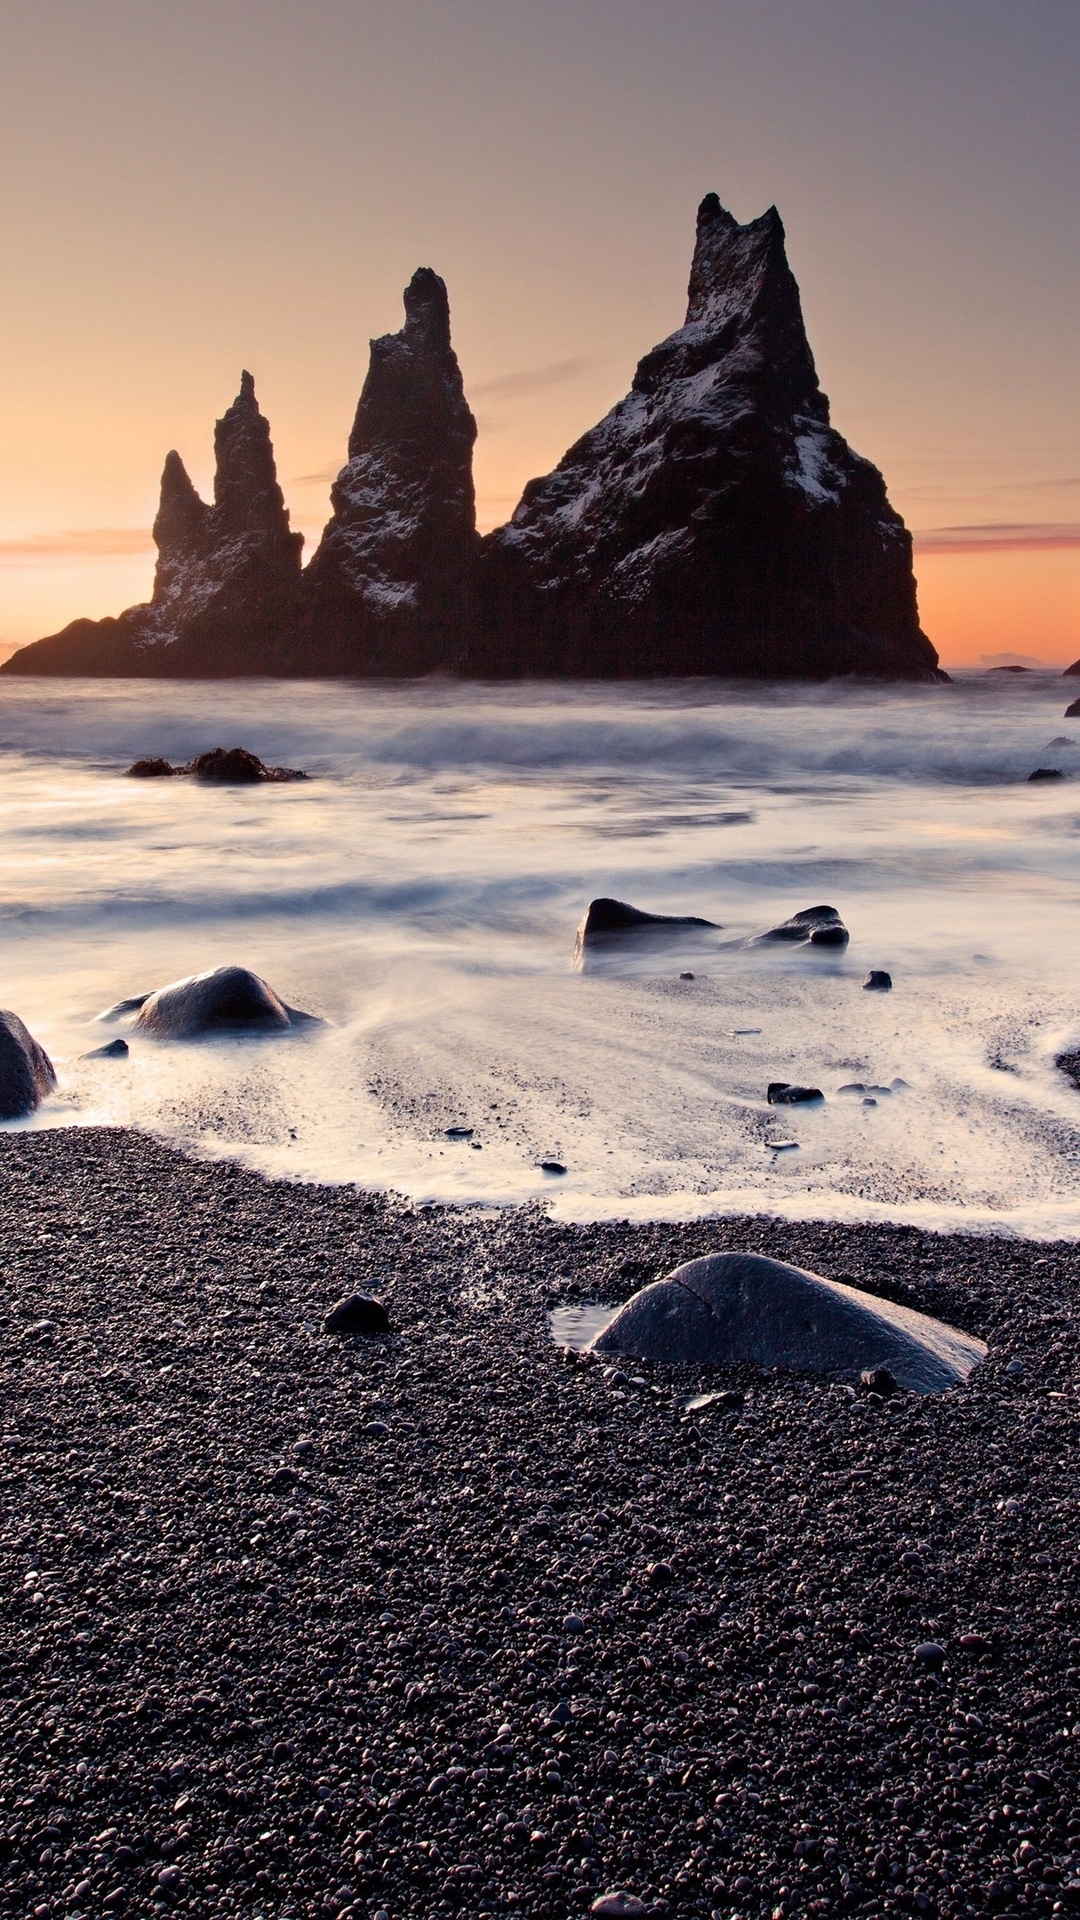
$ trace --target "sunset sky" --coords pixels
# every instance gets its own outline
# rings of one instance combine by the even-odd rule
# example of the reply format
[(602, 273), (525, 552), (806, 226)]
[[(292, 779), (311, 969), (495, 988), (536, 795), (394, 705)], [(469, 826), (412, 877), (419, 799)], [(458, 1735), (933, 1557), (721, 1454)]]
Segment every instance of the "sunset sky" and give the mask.
[(476, 467), (481, 525), (506, 519), (528, 477), (542, 472), (625, 391), (638, 357), (682, 321), (696, 205), (710, 188), (743, 220), (779, 205), (833, 424), (884, 471), (893, 500), (915, 532), (922, 621), (947, 666), (1009, 656), (1064, 663), (1080, 655), (1080, 12), (1074, 0), (225, 0), (1, 0), (0, 143), (5, 187), (0, 207), (0, 642), (20, 642), (147, 596), (153, 566), (149, 532), (164, 452), (177, 446), (202, 492), (210, 492), (212, 428), (250, 366), (271, 424), (285, 496), (312, 549), (326, 515), (329, 480), (341, 462), (372, 335), (401, 325), (401, 289), (417, 264), (432, 265), (448, 282), (456, 347), (480, 429)]

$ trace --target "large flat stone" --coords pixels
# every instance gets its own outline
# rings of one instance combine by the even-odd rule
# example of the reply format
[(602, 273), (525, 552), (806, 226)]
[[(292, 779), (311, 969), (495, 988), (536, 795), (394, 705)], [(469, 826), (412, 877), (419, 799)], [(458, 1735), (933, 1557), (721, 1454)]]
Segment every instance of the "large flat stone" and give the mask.
[(794, 1266), (759, 1255), (728, 1252), (691, 1261), (633, 1296), (592, 1344), (595, 1351), (690, 1365), (750, 1364), (852, 1378), (872, 1368), (887, 1368), (901, 1387), (926, 1394), (962, 1382), (987, 1353), (986, 1343), (928, 1316)]

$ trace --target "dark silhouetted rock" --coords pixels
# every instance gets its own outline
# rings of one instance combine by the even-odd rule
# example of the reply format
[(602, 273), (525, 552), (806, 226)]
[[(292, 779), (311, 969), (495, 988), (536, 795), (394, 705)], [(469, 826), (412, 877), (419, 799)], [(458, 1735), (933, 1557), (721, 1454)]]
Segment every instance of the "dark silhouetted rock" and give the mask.
[(228, 750), (216, 748), (198, 756), (183, 771), (205, 782), (224, 784), (256, 784), (262, 782), (288, 782), (307, 779), (307, 775), (301, 770), (278, 767), (269, 767), (247, 750), (238, 747)]
[(574, 954), (575, 961), (579, 963), (589, 949), (602, 948), (615, 939), (643, 934), (679, 932), (684, 929), (713, 929), (717, 924), (698, 916), (675, 916), (650, 913), (611, 898), (601, 897), (591, 902), (577, 930)]
[(1033, 670), (1023, 665), (1011, 663), (997, 665), (986, 670), (994, 674), (1004, 674), (1013, 675), (1029, 673)]
[[(1080, 718), (1080, 698), (1072, 703), (1066, 709), (1063, 717), (1070, 718)], [(1078, 669), (1070, 667), (1069, 672), (1073, 672)], [(1080, 662), (1078, 662), (1076, 667), (1080, 668)]]
[(130, 1050), (127, 1042), (119, 1037), (97, 1048), (91, 1050), (81, 1056), (84, 1060), (101, 1059), (117, 1059), (129, 1057)]
[(185, 770), (175, 767), (166, 759), (159, 757), (151, 757), (138, 760), (127, 769), (127, 777), (143, 779), (173, 777)]
[(754, 938), (751, 944), (781, 943), (802, 944), (825, 947), (842, 947), (847, 945), (850, 936), (843, 924), (836, 909), (826, 904), (798, 912), (785, 922)]
[(1080, 676), (1080, 658), (1065, 669), (1062, 677), (1076, 677)]
[(161, 1039), (191, 1039), (219, 1033), (269, 1033), (322, 1024), (319, 1018), (287, 1005), (259, 976), (239, 966), (225, 966), (172, 983), (158, 990), (121, 1001), (99, 1017), (110, 1020), (135, 1012), (135, 1028)]
[(460, 371), (451, 343), (449, 307), (445, 282), (430, 269), (420, 268), (404, 292), (405, 324), (401, 331), (372, 341), (370, 363), (348, 445), (348, 458), (331, 491), (333, 514), (304, 577), (304, 661), (307, 672), (397, 676), (466, 668), (474, 621), (475, 568), (478, 549), (471, 459), (477, 426), (465, 398)]
[(862, 1370), (859, 1383), (865, 1391), (877, 1394), (882, 1398), (892, 1397), (900, 1390), (897, 1381), (887, 1367), (875, 1367)]
[(843, 1284), (763, 1256), (730, 1252), (691, 1261), (633, 1296), (592, 1343), (594, 1351), (690, 1365), (749, 1364), (855, 1377), (871, 1369), (886, 1368), (900, 1387), (924, 1393), (958, 1384), (987, 1355), (983, 1342), (929, 1317)]
[(786, 260), (783, 225), (775, 209), (743, 226), (710, 193), (700, 207), (685, 325), (641, 360), (629, 395), (569, 450), (552, 474), (530, 482), (510, 522), (485, 540), (481, 563), (482, 629), (473, 663), (481, 673), (600, 677), (687, 674), (816, 679), (844, 673), (917, 680), (936, 677), (938, 656), (919, 627), (910, 535), (888, 500), (882, 476), (832, 429), (805, 332), (798, 289)]
[(779, 1082), (769, 1084), (767, 1091), (767, 1103), (774, 1106), (807, 1105), (824, 1103), (824, 1095), (820, 1089), (801, 1086), (789, 1083)]
[(281, 783), (308, 779), (307, 774), (301, 770), (266, 766), (259, 758), (243, 748), (223, 749), (219, 747), (203, 753), (185, 765), (174, 766), (162, 758), (139, 760), (127, 769), (127, 777), (150, 778), (192, 775), (206, 783), (237, 785), (267, 782)]
[(1038, 782), (1050, 782), (1062, 780), (1065, 776), (1061, 770), (1041, 767), (1036, 769), (1027, 777), (1029, 783)]
[(277, 674), (295, 670), (302, 535), (289, 531), (289, 518), (277, 480), (268, 422), (258, 408), (251, 374), (243, 373), (239, 395), (215, 427), (215, 499), (211, 507), (200, 499), (177, 452), (168, 454), (162, 475), (160, 502), (153, 529), (158, 555), (152, 600), (113, 619), (74, 622), (63, 631), (19, 650), (15, 672), (224, 677), (256, 673)]
[(324, 1326), (328, 1333), (348, 1335), (368, 1335), (386, 1333), (390, 1328), (389, 1316), (383, 1303), (370, 1295), (356, 1294), (342, 1299), (326, 1315)]
[(32, 1113), (56, 1086), (56, 1075), (48, 1056), (17, 1015), (10, 1011), (0, 1010), (0, 1120), (18, 1119)]
[(881, 992), (891, 991), (893, 983), (891, 976), (887, 971), (878, 969), (870, 969), (862, 982), (864, 991)]

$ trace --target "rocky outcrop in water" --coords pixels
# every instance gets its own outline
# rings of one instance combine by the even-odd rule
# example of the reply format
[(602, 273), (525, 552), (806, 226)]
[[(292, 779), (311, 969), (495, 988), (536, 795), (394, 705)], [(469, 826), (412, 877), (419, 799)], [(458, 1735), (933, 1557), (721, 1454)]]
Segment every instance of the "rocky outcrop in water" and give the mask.
[(460, 368), (451, 344), (449, 304), (444, 280), (424, 267), (415, 273), (404, 293), (405, 323), (400, 332), (372, 340), (370, 363), (348, 445), (348, 458), (331, 491), (333, 514), (304, 578), (304, 669), (319, 674), (408, 675), (467, 668), (474, 621), (475, 572), (478, 549), (472, 463), (477, 426), (465, 398)]
[(613, 677), (664, 673), (814, 678), (851, 673), (903, 679), (931, 678), (938, 658), (919, 628), (910, 536), (889, 503), (881, 474), (833, 431), (807, 340), (798, 289), (785, 255), (783, 227), (775, 208), (743, 227), (710, 194), (700, 205), (686, 324), (641, 360), (628, 397), (569, 450), (552, 474), (530, 483), (511, 521), (484, 543), (483, 626), (473, 664), (484, 673)]
[(121, 1001), (99, 1017), (111, 1021), (131, 1012), (135, 1014), (134, 1028), (161, 1040), (188, 1040), (216, 1034), (267, 1034), (323, 1024), (318, 1017), (287, 1005), (263, 979), (244, 967), (223, 966)]
[(10, 673), (87, 673), (178, 677), (277, 674), (295, 670), (297, 623), (303, 535), (289, 531), (289, 517), (278, 482), (268, 422), (258, 407), (251, 374), (243, 372), (239, 395), (215, 426), (215, 497), (212, 507), (199, 497), (177, 452), (166, 457), (153, 533), (158, 555), (152, 600), (113, 619), (76, 621), (60, 632), (19, 651), (5, 666)]
[(305, 573), (277, 482), (267, 423), (257, 408), (251, 376), (218, 426), (214, 505), (200, 500), (177, 453), (167, 457), (154, 532), (159, 555), (152, 602), (105, 621), (82, 621), (13, 655), (0, 672), (196, 675), (277, 674), (403, 676), (445, 671), (482, 676), (618, 677), (697, 674), (809, 679), (851, 674), (903, 680), (935, 677), (938, 657), (919, 627), (910, 536), (888, 500), (882, 475), (830, 426), (775, 208), (743, 226), (711, 194), (700, 204), (686, 323), (640, 362), (630, 394), (574, 446), (548, 477), (530, 483), (510, 523), (481, 542), (476, 531), (472, 460), (476, 429), (451, 341), (447, 287), (431, 269), (418, 269), (405, 292), (405, 326), (376, 340), (324, 535)]
[(304, 771), (278, 766), (268, 766), (248, 750), (238, 747), (226, 750), (218, 747), (198, 755), (189, 763), (177, 766), (160, 757), (138, 759), (127, 770), (127, 777), (145, 779), (193, 776), (204, 783), (224, 785), (246, 785), (300, 781), (309, 778)]

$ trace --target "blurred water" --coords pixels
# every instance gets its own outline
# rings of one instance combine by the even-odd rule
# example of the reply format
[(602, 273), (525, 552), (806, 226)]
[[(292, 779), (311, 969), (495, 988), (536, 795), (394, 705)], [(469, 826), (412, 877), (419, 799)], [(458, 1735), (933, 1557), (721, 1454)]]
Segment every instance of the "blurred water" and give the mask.
[[(967, 675), (951, 686), (901, 689), (732, 687), (705, 681), (619, 688), (0, 681), (2, 1003), (18, 1010), (55, 1058), (61, 1091), (33, 1124), (123, 1121), (278, 1172), (395, 1188), (419, 1199), (508, 1203), (539, 1196), (564, 1216), (681, 1216), (733, 1208), (1080, 1235), (1080, 1098), (1053, 1067), (1053, 1054), (1080, 1030), (1076, 975), (1080, 786), (1026, 783), (1036, 765), (1080, 774), (1080, 724), (1061, 719), (1073, 683), (1036, 675)], [(111, 1001), (225, 960), (253, 966), (289, 1000), (327, 1016), (327, 1030), (312, 1037), (167, 1048), (133, 1039), (128, 1063), (79, 1059), (105, 1036), (92, 1017)], [(588, 898), (602, 893), (722, 922), (722, 931), (609, 958), (582, 976), (570, 968), (574, 929)], [(228, 790), (123, 779), (132, 758), (160, 752), (177, 761), (220, 743), (309, 770), (309, 784)], [(853, 936), (844, 955), (745, 950), (743, 939), (797, 909), (826, 901), (838, 906)], [(823, 1087), (902, 1076), (910, 1089), (870, 1107), (833, 1097), (817, 1112), (767, 1109), (767, 1081), (787, 1077)], [(860, 991), (868, 966), (893, 972), (891, 996)], [(455, 1123), (474, 1127), (471, 1142), (444, 1136)], [(565, 1178), (540, 1171), (540, 1159), (565, 1163)]]

